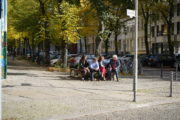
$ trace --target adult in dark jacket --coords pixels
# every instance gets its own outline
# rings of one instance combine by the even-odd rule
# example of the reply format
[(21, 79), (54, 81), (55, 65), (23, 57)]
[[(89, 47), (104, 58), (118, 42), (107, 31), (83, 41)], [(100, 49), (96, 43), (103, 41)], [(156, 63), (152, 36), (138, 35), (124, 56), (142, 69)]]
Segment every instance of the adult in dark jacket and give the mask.
[(82, 74), (82, 78), (84, 81), (84, 79), (90, 72), (89, 67), (89, 63), (87, 61), (87, 57), (86, 56), (82, 56), (79, 63), (79, 69)]
[(113, 78), (112, 73), (115, 73), (117, 81), (119, 81), (118, 78), (119, 75), (118, 74), (119, 69), (120, 65), (120, 63), (118, 59), (117, 60), (117, 55), (113, 55), (113, 57), (110, 61), (109, 66), (110, 72), (109, 76), (110, 74), (110, 78), (112, 81), (112, 76)]

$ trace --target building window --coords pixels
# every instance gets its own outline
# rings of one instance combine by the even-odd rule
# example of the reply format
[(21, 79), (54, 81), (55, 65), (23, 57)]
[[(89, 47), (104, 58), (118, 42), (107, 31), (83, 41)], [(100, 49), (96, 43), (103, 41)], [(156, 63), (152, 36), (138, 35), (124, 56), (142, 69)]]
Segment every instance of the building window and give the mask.
[(133, 32), (133, 27), (131, 27), (130, 30), (130, 32)]
[(173, 9), (172, 12), (172, 17), (175, 17), (175, 6), (171, 9)]
[(177, 34), (180, 34), (180, 22), (177, 22)]
[(141, 42), (141, 47), (142, 49), (145, 45), (144, 44), (144, 39), (142, 37)]
[(165, 29), (164, 25), (161, 25), (161, 34), (163, 37), (164, 33), (164, 27)]
[(127, 27), (127, 33), (131, 32), (129, 31), (129, 27)]
[(174, 23), (172, 23), (171, 32), (172, 35), (174, 35)]
[(180, 16), (180, 3), (178, 4), (177, 5), (177, 16)]
[(156, 36), (157, 36), (161, 35), (158, 33), (160, 33), (159, 28), (159, 26), (157, 26), (156, 31)]
[(151, 28), (151, 34), (153, 38), (155, 35), (155, 30), (154, 26), (152, 27)]

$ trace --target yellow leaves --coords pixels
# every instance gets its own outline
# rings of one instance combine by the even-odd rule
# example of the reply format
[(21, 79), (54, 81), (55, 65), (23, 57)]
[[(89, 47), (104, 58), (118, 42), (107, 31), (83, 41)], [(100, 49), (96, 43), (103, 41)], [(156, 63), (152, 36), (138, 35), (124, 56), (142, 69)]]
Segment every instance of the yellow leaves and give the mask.
[(79, 9), (77, 6), (69, 4), (68, 2), (63, 1), (63, 3), (61, 5), (62, 11), (63, 9), (62, 13), (63, 13), (60, 18), (59, 21), (59, 23), (60, 27), (59, 25), (60, 30), (59, 32), (60, 36), (63, 36), (64, 40), (68, 40), (66, 42), (72, 43), (76, 43), (77, 41), (78, 39), (79, 41), (78, 27), (80, 19), (79, 15), (78, 17)]
[[(80, 0), (80, 6), (75, 5), (68, 2), (65, 1), (67, 0), (61, 0), (64, 1), (57, 5), (57, 2), (55, 2), (49, 1), (50, 4), (45, 5), (46, 9), (49, 26), (47, 28), (50, 34), (49, 36), (51, 37), (52, 43), (60, 43), (62, 39), (67, 41), (69, 43), (76, 43), (80, 38), (80, 36), (93, 36), (97, 34), (98, 28), (98, 20), (97, 13), (95, 9), (91, 7), (89, 0)], [(44, 16), (41, 21), (41, 16), (37, 16), (39, 15), (39, 4), (38, 2), (34, 2), (34, 0), (27, 0), (27, 2), (23, 0), (18, 0), (15, 5), (13, 1), (14, 0), (9, 0), (12, 2), (10, 7), (9, 8), (9, 13), (11, 13), (9, 19), (10, 23), (8, 27), (8, 39), (18, 39), (23, 37), (27, 37), (31, 39), (35, 39), (35, 41), (39, 41), (44, 40), (45, 35), (44, 23), (46, 19), (44, 20), (43, 21)], [(34, 17), (35, 19), (34, 21), (28, 18), (32, 18)], [(39, 22), (33, 22), (36, 20), (37, 21), (39, 20)], [(59, 8), (60, 5), (60, 10)]]
[(66, 41), (69, 42), (70, 41), (72, 43), (76, 43), (80, 38), (77, 32), (72, 32), (74, 31), (70, 32), (72, 31), (67, 31), (68, 40)]
[(9, 25), (8, 28), (8, 33), (7, 31), (8, 35), (8, 40), (18, 39), (26, 37), (30, 37), (29, 36), (28, 32), (17, 32), (12, 25)]
[(78, 43), (76, 42), (80, 39), (79, 36), (79, 31), (78, 33), (79, 27), (78, 29), (79, 25), (80, 18), (79, 15), (79, 8), (76, 6), (65, 1), (63, 1), (60, 5), (60, 10), (61, 12), (58, 11), (58, 8), (54, 9), (56, 10), (55, 14), (56, 12), (55, 16), (52, 16), (50, 20), (50, 25), (48, 29), (49, 29), (51, 36), (54, 40), (55, 41), (51, 43), (61, 43), (61, 40), (65, 40), (68, 43)]
[(79, 29), (81, 35), (84, 36), (93, 36), (97, 34), (98, 26), (98, 19), (96, 10), (93, 8), (91, 8), (90, 2), (87, 0), (81, 0), (81, 5), (79, 14), (81, 18), (81, 20), (80, 27), (81, 25), (80, 31)]
[(8, 26), (8, 39), (19, 39), (21, 37), (20, 33), (19, 33), (16, 31), (15, 30), (12, 26)]
[(89, 6), (89, 1), (87, 0), (80, 0), (80, 4), (82, 8), (85, 8)]

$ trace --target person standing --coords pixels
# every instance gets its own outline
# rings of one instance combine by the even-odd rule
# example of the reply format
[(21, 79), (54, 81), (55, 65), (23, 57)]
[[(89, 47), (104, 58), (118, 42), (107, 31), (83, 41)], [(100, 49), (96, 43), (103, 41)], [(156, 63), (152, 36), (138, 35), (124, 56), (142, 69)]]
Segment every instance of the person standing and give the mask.
[(106, 80), (105, 75), (106, 77), (106, 71), (104, 63), (104, 57), (102, 56), (100, 56), (98, 61), (99, 63), (99, 69), (101, 74), (101, 78), (104, 80)]
[(82, 56), (79, 63), (79, 69), (82, 75), (82, 79), (83, 81), (90, 71), (89, 68), (89, 63), (87, 61), (87, 57), (86, 56)]
[(91, 79), (92, 80), (94, 80), (94, 74), (95, 72), (98, 73), (98, 81), (100, 79), (100, 75), (99, 64), (97, 60), (97, 58), (93, 58), (93, 60), (91, 64), (90, 65)]
[(117, 81), (119, 81), (118, 78), (119, 75), (117, 74), (120, 72), (118, 72), (120, 65), (120, 63), (118, 59), (117, 60), (117, 55), (113, 55), (112, 59), (111, 59), (109, 64), (110, 70), (110, 79), (111, 81), (113, 76), (112, 75), (113, 72), (116, 76)]

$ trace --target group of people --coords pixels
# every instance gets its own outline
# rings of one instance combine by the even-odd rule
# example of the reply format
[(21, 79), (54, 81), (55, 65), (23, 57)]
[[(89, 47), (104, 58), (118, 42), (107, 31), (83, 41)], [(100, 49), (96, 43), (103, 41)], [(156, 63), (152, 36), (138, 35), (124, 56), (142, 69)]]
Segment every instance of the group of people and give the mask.
[(120, 72), (118, 72), (120, 65), (120, 63), (118, 59), (117, 60), (117, 55), (113, 55), (112, 59), (110, 61), (107, 66), (104, 63), (104, 58), (105, 57), (101, 56), (97, 59), (98, 58), (93, 58), (93, 61), (90, 63), (88, 63), (87, 58), (86, 56), (82, 56), (79, 63), (79, 71), (80, 71), (82, 75), (82, 79), (84, 80), (85, 79), (89, 79), (90, 76), (90, 80), (94, 80), (95, 75), (98, 81), (99, 80), (105, 80), (107, 79), (112, 80), (112, 77), (115, 75), (118, 82), (118, 75), (119, 77), (118, 73)]

